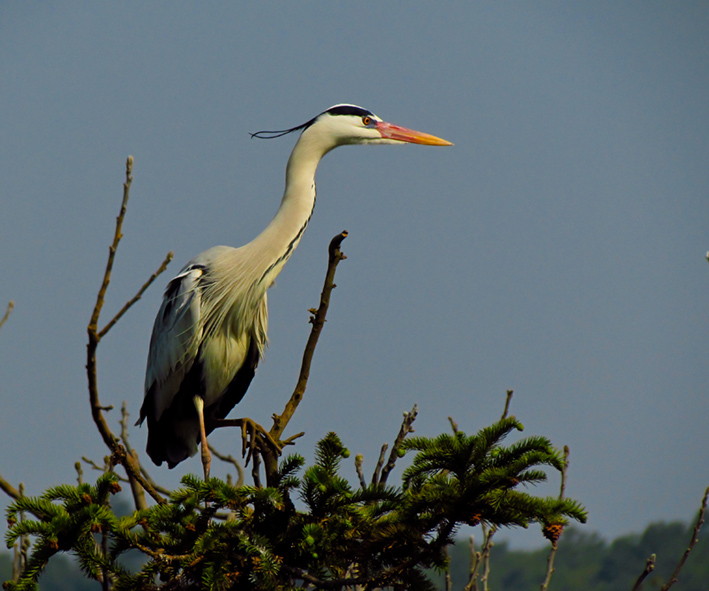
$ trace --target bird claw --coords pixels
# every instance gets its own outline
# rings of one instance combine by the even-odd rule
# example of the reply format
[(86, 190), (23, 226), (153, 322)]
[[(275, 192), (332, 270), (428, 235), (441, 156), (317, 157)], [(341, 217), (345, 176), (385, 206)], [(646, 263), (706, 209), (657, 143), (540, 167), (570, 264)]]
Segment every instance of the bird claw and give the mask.
[(251, 419), (247, 418), (241, 419), (242, 449), (242, 457), (246, 456), (245, 465), (247, 465), (253, 456), (255, 449), (259, 448), (263, 449), (264, 445), (268, 446), (275, 455), (280, 455), (282, 450), (282, 443), (276, 442), (266, 429)]
[(254, 451), (258, 448), (263, 449), (267, 447), (278, 457), (281, 453), (283, 444), (276, 441), (264, 427), (249, 418), (243, 418), (239, 419), (210, 419), (209, 424), (210, 430), (222, 427), (240, 427), (241, 431), (242, 445), (242, 457), (246, 456), (245, 464), (248, 465), (249, 461), (253, 456)]

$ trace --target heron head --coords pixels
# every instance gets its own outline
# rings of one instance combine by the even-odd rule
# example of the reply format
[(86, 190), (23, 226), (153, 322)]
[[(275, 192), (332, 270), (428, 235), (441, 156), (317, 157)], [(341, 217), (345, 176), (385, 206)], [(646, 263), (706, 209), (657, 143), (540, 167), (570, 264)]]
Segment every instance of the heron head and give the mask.
[(432, 135), (388, 123), (370, 111), (359, 106), (348, 104), (338, 104), (326, 110), (313, 120), (311, 126), (321, 133), (331, 135), (338, 145), (355, 144), (397, 144), (412, 143), (425, 145), (444, 146), (453, 145), (447, 141)]
[(367, 109), (351, 104), (339, 104), (331, 107), (309, 121), (294, 128), (279, 131), (257, 132), (251, 137), (268, 138), (278, 137), (294, 131), (302, 130), (303, 136), (307, 135), (317, 141), (327, 145), (327, 150), (343, 145), (356, 144), (398, 144), (411, 143), (438, 146), (448, 146), (452, 143), (432, 135), (388, 123)]

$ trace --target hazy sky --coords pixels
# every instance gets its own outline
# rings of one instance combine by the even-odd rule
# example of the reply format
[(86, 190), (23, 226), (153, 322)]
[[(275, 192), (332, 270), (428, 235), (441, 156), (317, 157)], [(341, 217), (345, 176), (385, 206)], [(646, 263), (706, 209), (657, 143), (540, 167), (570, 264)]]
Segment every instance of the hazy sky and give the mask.
[[(176, 262), (99, 346), (99, 384), (103, 404), (127, 403), (134, 419), (140, 407), (150, 330), (165, 284), (193, 255), (215, 244), (241, 245), (257, 235), (274, 214), (282, 194), (284, 165), (295, 139), (251, 141), (247, 132), (294, 127), (339, 101), (360, 104), (387, 120), (454, 141), (455, 147), (347, 147), (327, 155), (318, 172), (318, 205), (300, 246), (269, 293), (271, 346), (243, 403), (232, 412), (268, 425), (292, 392), (309, 328), (307, 310), (318, 303), (330, 237), (346, 228), (350, 233), (308, 391), (287, 433), (308, 432), (296, 449), (310, 458), (314, 442), (333, 429), (371, 473), (381, 443), (394, 440), (403, 413), (418, 402), (417, 435), (434, 435), (449, 429), (448, 415), (470, 433), (499, 417), (507, 388), (515, 389), (512, 410), (526, 425), (525, 435), (540, 434), (572, 449), (567, 494), (582, 501), (591, 513), (587, 528), (608, 537), (642, 529), (651, 520), (691, 519), (709, 481), (708, 417), (709, 169), (709, 5), (704, 2), (465, 2), (441, 3), (126, 3), (1, 3), (0, 15), (0, 308), (13, 299), (17, 308), (0, 332), (0, 475), (32, 494), (75, 478), (73, 463), (85, 454), (99, 460), (106, 453), (90, 418), (85, 375), (85, 330), (101, 278), (120, 201), (126, 155), (136, 158), (131, 201), (103, 319), (107, 321), (151, 274), (170, 249)], [(154, 479), (174, 487), (182, 474), (202, 470), (198, 456), (170, 471), (150, 465)], [(236, 433), (218, 433), (211, 439), (222, 451), (238, 452)], [(131, 428), (132, 444), (143, 450), (147, 429)], [(513, 544), (542, 540), (536, 527), (531, 537), (511, 533)], [(556, 495), (557, 480), (538, 491)]]

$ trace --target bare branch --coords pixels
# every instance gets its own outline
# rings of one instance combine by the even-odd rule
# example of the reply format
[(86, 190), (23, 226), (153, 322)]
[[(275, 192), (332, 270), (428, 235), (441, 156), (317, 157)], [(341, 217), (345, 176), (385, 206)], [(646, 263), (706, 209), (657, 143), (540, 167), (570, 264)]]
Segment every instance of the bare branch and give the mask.
[(647, 559), (645, 568), (636, 581), (631, 591), (639, 591), (645, 578), (653, 571), (655, 567), (656, 556), (657, 555), (653, 554)]
[(693, 530), (691, 539), (689, 544), (668, 582), (662, 587), (661, 591), (665, 591), (671, 587), (678, 579), (680, 572), (698, 540), (698, 536), (705, 519), (705, 517), (709, 495), (709, 487), (706, 488), (701, 504), (696, 524)]
[[(28, 557), (28, 552), (30, 545), (30, 540), (28, 535), (22, 534), (13, 546), (12, 581), (18, 582), (27, 565)], [(24, 497), (24, 487), (23, 483), (20, 483), (18, 492), (19, 494), (19, 498)], [(24, 521), (24, 512), (20, 512), (19, 518), (21, 522)]]
[(77, 461), (74, 465), (75, 469), (77, 473), (77, 481), (78, 485), (84, 484), (83, 483), (83, 471), (82, 467), (81, 462)]
[(384, 464), (387, 448), (388, 450), (388, 444), (384, 443), (381, 448), (380, 453), (373, 475), (371, 483), (375, 485), (379, 483), (381, 470)]
[(361, 488), (366, 488), (367, 486), (363, 471), (363, 455), (358, 453), (355, 457), (355, 465), (356, 471), (360, 484)]
[(210, 444), (209, 448), (212, 454), (220, 460), (226, 463), (232, 464), (237, 472), (237, 483), (233, 486), (239, 487), (243, 485), (245, 479), (244, 476), (244, 470), (240, 463), (234, 458), (230, 455), (226, 455), (222, 454), (217, 450)]
[(3, 316), (0, 320), (0, 329), (4, 325), (13, 309), (14, 309), (14, 301), (10, 300), (7, 305), (6, 311)]
[[(547, 569), (545, 579), (541, 586), (541, 591), (546, 591), (550, 582), (551, 577), (554, 571), (554, 561), (558, 546), (557, 542), (553, 540), (552, 545), (547, 561)], [(565, 495), (565, 488), (567, 471), (569, 463), (569, 446), (564, 446), (564, 453), (563, 464), (561, 472), (561, 482), (560, 487), (559, 500), (563, 502)], [(508, 403), (511, 396), (512, 391), (508, 391)], [(507, 406), (505, 411), (507, 411)]]
[(475, 549), (474, 536), (471, 535), (469, 539), (470, 551), (470, 566), (468, 582), (463, 591), (477, 591), (478, 588), (477, 583), (478, 570), (480, 562), (480, 553), (476, 552)]
[[(119, 423), (121, 428), (120, 437), (128, 455), (129, 455), (138, 463), (138, 458), (137, 454), (132, 448), (128, 440), (128, 419), (129, 415), (126, 401), (123, 401), (121, 409), (121, 419)], [(142, 510), (147, 509), (147, 504), (144, 489), (131, 473), (127, 472), (128, 479), (135, 506), (137, 510)]]
[(133, 157), (129, 156), (126, 162), (126, 180), (123, 185), (123, 198), (121, 208), (118, 216), (116, 220), (116, 226), (112, 243), (109, 249), (109, 255), (102, 283), (97, 296), (97, 300), (89, 324), (89, 330), (97, 331), (98, 320), (105, 300), (105, 295), (110, 281), (112, 269), (118, 245), (122, 237), (122, 227), (127, 209), (127, 205), (130, 193), (130, 187), (133, 179), (132, 175)]
[(387, 463), (384, 467), (381, 474), (380, 484), (385, 484), (391, 471), (392, 471), (399, 456), (399, 451), (406, 436), (414, 430), (411, 425), (415, 421), (418, 411), (416, 403), (410, 412), (403, 413), (404, 418), (399, 432), (391, 450)]
[(174, 255), (172, 251), (169, 251), (164, 260), (159, 267), (142, 286), (133, 298), (126, 303), (121, 309), (98, 334), (99, 340), (103, 338), (106, 334), (135, 303), (140, 300), (143, 294), (150, 286), (160, 274), (164, 272), (169, 264), (172, 260)]
[(503, 419), (507, 418), (508, 413), (511, 400), (511, 399), (513, 395), (513, 390), (507, 390), (506, 395), (506, 400), (504, 410), (501, 419)]
[(487, 533), (483, 525), (484, 541), (481, 551), (481, 561), (483, 565), (483, 574), (481, 578), (483, 585), (483, 590), (488, 591), (488, 585), (490, 570), (490, 559), (491, 549), (493, 546), (492, 538), (497, 531), (497, 527), (493, 526)]
[(121, 445), (109, 427), (103, 415), (103, 407), (100, 403), (98, 393), (97, 365), (96, 352), (100, 339), (97, 327), (99, 318), (105, 299), (105, 295), (109, 284), (116, 251), (122, 235), (122, 227), (127, 207), (132, 179), (132, 172), (133, 158), (129, 156), (126, 163), (126, 180), (123, 185), (123, 198), (121, 208), (117, 218), (113, 241), (109, 249), (109, 255), (104, 275), (87, 329), (88, 336), (87, 353), (87, 374), (90, 405), (93, 419), (106, 445), (111, 451), (111, 460), (113, 464), (120, 463), (129, 474), (157, 501), (163, 503), (164, 499), (151, 484), (146, 481), (141, 474), (140, 465), (136, 455), (127, 453), (125, 447)]
[[(329, 305), (332, 291), (336, 286), (334, 282), (337, 265), (346, 258), (340, 249), (341, 244), (348, 235), (345, 230), (331, 240), (328, 250), (328, 266), (318, 309), (314, 312), (310, 320), (312, 327), (304, 352), (299, 377), (295, 388), (281, 415), (273, 415), (273, 425), (269, 432), (273, 439), (279, 440), (304, 395), (308, 380), (313, 356), (321, 332), (324, 326)], [(265, 467), (267, 483), (269, 483), (277, 469), (277, 460), (274, 452), (261, 448)]]
[(450, 423), (453, 433), (456, 434), (460, 431), (459, 430), (457, 422), (450, 416), (449, 415), (448, 419)]
[(16, 500), (22, 497), (22, 495), (19, 490), (15, 488), (0, 475), (0, 489), (12, 498)]
[(170, 495), (171, 491), (155, 482), (145, 468), (140, 463), (140, 472), (144, 479), (156, 490), (160, 493), (164, 495)]
[(329, 247), (329, 262), (319, 306), (311, 318), (312, 328), (303, 356), (299, 378), (295, 389), (281, 415), (274, 415), (273, 420), (274, 424), (270, 431), (274, 439), (280, 437), (303, 397), (306, 388), (313, 356), (319, 337), (325, 322), (331, 293), (335, 286), (334, 279), (337, 265), (347, 257), (340, 250), (341, 243), (347, 237), (348, 233), (344, 231), (332, 238)]

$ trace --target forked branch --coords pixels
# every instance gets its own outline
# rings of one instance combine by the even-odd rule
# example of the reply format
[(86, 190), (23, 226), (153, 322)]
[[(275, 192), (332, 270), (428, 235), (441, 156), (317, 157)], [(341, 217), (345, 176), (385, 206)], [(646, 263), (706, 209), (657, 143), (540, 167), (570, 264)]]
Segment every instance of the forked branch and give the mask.
[(141, 486), (157, 501), (163, 503), (164, 499), (150, 482), (142, 476), (139, 460), (136, 453), (127, 451), (110, 429), (103, 414), (106, 409), (100, 402), (98, 392), (96, 352), (99, 342), (125, 312), (136, 302), (151, 283), (164, 269), (172, 258), (171, 252), (160, 267), (139, 291), (102, 330), (98, 332), (98, 322), (105, 301), (105, 297), (110, 281), (117, 248), (122, 237), (122, 228), (127, 208), (132, 178), (133, 157), (129, 156), (126, 163), (126, 180), (123, 185), (123, 197), (120, 211), (116, 221), (116, 225), (102, 282), (98, 292), (96, 302), (87, 329), (88, 337), (86, 365), (90, 405), (93, 419), (104, 442), (111, 452), (111, 461), (114, 465), (119, 463), (123, 466), (132, 482), (136, 482)]

